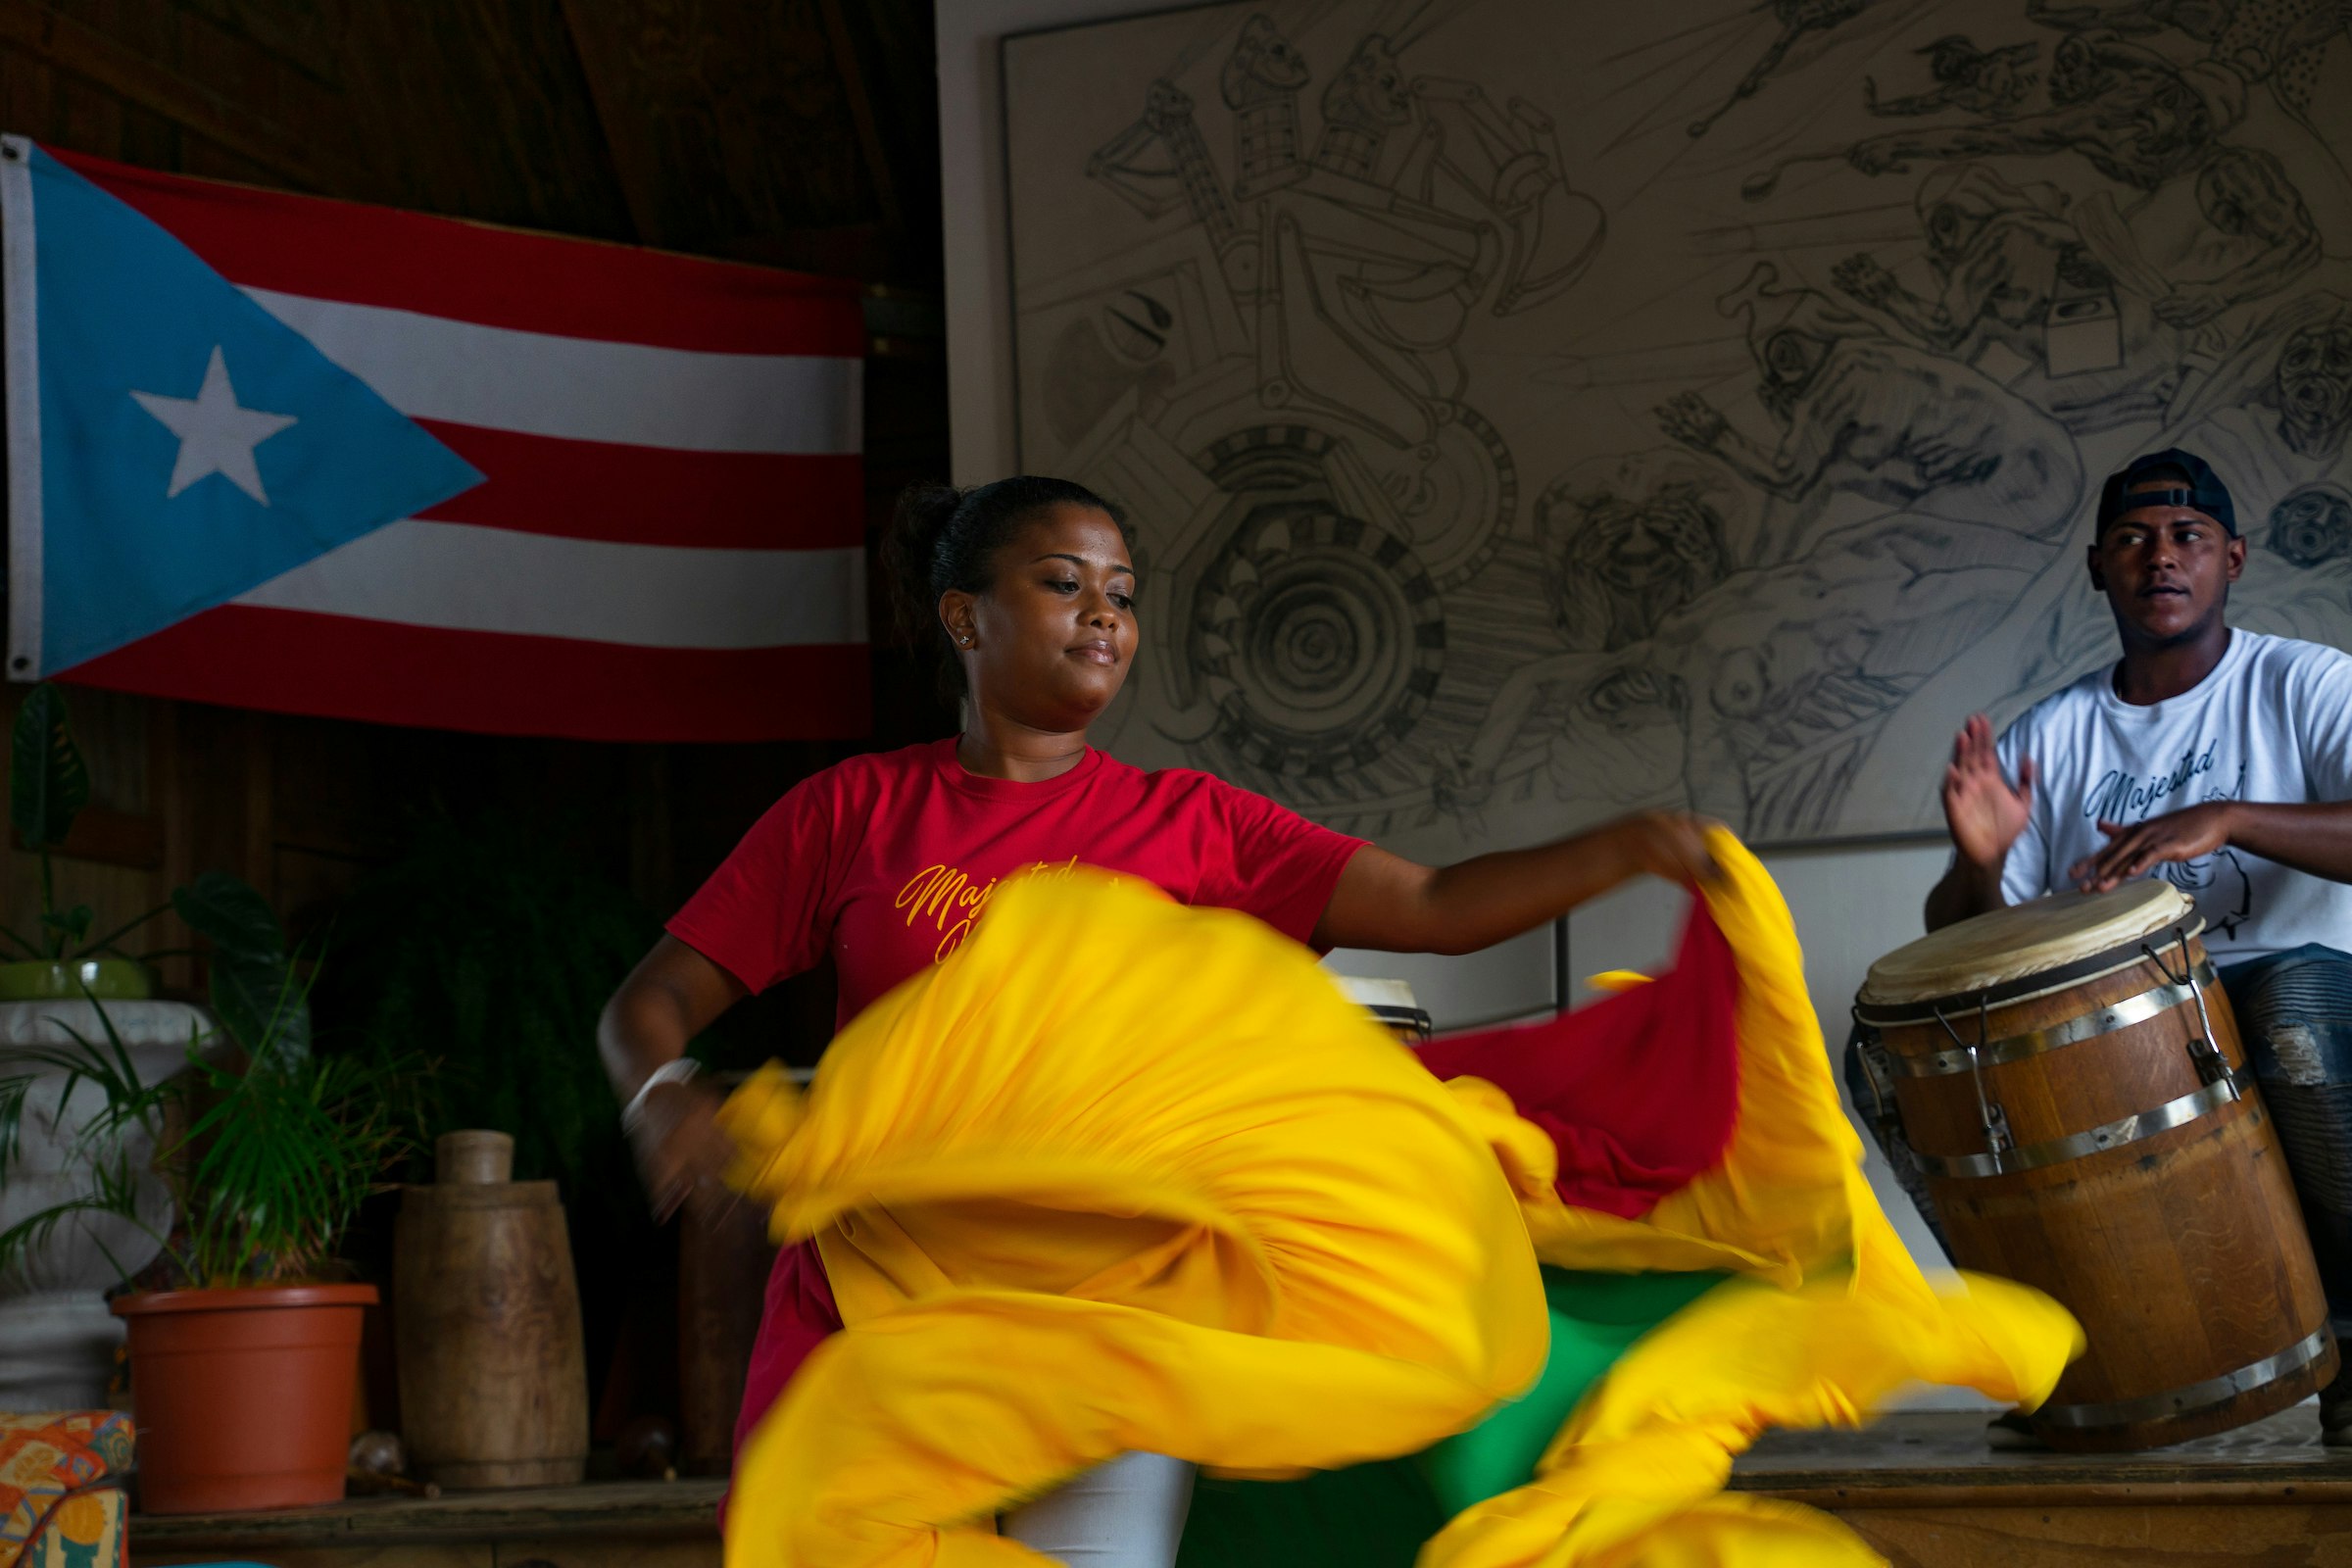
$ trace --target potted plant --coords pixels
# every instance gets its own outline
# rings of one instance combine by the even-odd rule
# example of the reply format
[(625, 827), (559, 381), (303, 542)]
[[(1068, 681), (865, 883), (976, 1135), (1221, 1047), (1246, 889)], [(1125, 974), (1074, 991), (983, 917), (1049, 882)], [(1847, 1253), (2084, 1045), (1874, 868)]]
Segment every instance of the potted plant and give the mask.
[[(414, 1082), (414, 1064), (375, 1056), (315, 1054), (284, 1026), (308, 1004), (288, 956), (277, 1009), (250, 1036), (232, 1027), (186, 1041), (183, 1072), (153, 1082), (98, 1006), (101, 1035), (24, 1054), (100, 1100), (76, 1150), (96, 1174), (90, 1192), (26, 1216), (0, 1233), (1, 1273), (67, 1224), (101, 1215), (143, 1235), (160, 1255), (135, 1292), (116, 1298), (112, 1309), (128, 1321), (142, 1508), (153, 1513), (260, 1509), (330, 1501), (342, 1496), (363, 1307), (376, 1299), (375, 1288), (326, 1278), (344, 1229), (405, 1150), (411, 1117), (399, 1093)], [(29, 1077), (0, 1080), (0, 1160), (19, 1134)], [(175, 1220), (159, 1226), (146, 1178), (160, 1178)], [(143, 1170), (135, 1152), (156, 1151)]]
[[(154, 1082), (183, 1068), (189, 1038), (213, 1027), (205, 1010), (186, 1002), (151, 1000), (148, 969), (121, 946), (128, 935), (172, 907), (213, 944), (208, 970), (212, 1004), (249, 1038), (279, 1012), (278, 1033), (291, 1043), (308, 1042), (308, 1007), (287, 1007), (285, 941), (265, 900), (238, 879), (214, 871), (175, 893), (171, 903), (92, 940), (95, 917), (87, 906), (57, 908), (52, 851), (66, 839), (92, 793), (61, 692), (43, 685), (25, 695), (11, 739), (10, 815), (17, 842), (39, 856), (43, 896), (37, 939), (0, 926), (0, 952), (21, 956), (0, 965), (0, 1079), (20, 1080), (14, 1096), (16, 1134), (0, 1156), (0, 1230), (95, 1193), (97, 1157), (144, 1172), (154, 1152), (135, 1124), (119, 1128), (123, 1148), (94, 1146), (83, 1133), (104, 1102), (95, 1084), (41, 1064), (41, 1053), (101, 1035), (98, 1008), (143, 1081)], [(160, 1177), (142, 1177), (142, 1230), (102, 1212), (81, 1211), (0, 1269), (0, 1409), (89, 1408), (100, 1404), (124, 1330), (103, 1297), (116, 1280), (148, 1264), (156, 1248), (143, 1232), (170, 1228), (169, 1196)]]

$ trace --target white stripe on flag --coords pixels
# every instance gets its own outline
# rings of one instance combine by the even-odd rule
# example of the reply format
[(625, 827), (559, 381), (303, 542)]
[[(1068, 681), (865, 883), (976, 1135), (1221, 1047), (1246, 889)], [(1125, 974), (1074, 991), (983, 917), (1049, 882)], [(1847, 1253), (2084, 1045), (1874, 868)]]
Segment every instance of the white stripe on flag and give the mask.
[(551, 437), (690, 451), (814, 455), (858, 453), (861, 446), (861, 361), (842, 358), (723, 354), (519, 331), (405, 311), (246, 288), (248, 295), (409, 416)]
[(866, 636), (863, 550), (688, 549), (575, 539), (472, 525), (405, 519), (354, 540), (238, 598), (238, 603), (447, 629), (485, 631), (662, 648), (738, 649), (862, 642)]

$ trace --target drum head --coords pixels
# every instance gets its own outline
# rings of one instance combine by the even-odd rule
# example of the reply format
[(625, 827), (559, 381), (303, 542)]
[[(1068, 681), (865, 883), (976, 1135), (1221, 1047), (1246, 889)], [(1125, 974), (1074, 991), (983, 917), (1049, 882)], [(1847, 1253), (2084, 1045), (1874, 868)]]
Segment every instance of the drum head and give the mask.
[(1881, 958), (1870, 969), (1857, 1004), (1884, 1006), (1971, 994), (2064, 967), (2181, 923), (2191, 917), (2192, 902), (2167, 882), (2149, 877), (2102, 894), (2064, 892), (1970, 918), (1935, 932)]

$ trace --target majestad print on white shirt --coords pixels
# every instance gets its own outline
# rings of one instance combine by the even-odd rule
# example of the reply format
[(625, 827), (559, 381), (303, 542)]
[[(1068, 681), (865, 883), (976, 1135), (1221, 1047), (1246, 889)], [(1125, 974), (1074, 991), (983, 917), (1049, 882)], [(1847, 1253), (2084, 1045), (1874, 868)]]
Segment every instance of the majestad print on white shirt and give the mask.
[[(2022, 758), (2035, 760), (2038, 778), (2028, 827), (2011, 850), (2004, 868), (2003, 894), (2013, 904), (2071, 886), (2067, 871), (2109, 842), (2098, 822), (2132, 824), (2188, 807), (2227, 801), (2295, 804), (2352, 800), (2352, 659), (2332, 648), (2237, 629), (2220, 663), (2195, 689), (2163, 703), (2137, 708), (2115, 695), (2112, 666), (2098, 670), (2035, 705), (2004, 731), (1997, 751), (2012, 783)], [(2313, 943), (2352, 949), (2352, 885), (2326, 881), (2230, 847), (2194, 860), (2161, 865), (2155, 871), (2195, 901), (2209, 950), (2220, 962), (2241, 960)]]

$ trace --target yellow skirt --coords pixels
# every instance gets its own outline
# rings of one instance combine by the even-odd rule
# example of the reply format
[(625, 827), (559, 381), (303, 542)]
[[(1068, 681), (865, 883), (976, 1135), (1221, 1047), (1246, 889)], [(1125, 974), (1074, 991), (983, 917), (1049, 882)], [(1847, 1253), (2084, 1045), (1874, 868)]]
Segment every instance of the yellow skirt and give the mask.
[(1849, 1422), (1910, 1378), (1969, 1383), (2031, 1404), (2043, 1396), (2078, 1345), (2071, 1321), (2045, 1298), (1988, 1281), (1930, 1288), (1893, 1238), (1859, 1174), (1859, 1148), (1838, 1107), (1786, 909), (1759, 866), (1726, 834), (1716, 845), (1732, 875), (1707, 901), (1740, 962), (1740, 1114), (1726, 1160), (1636, 1221), (1564, 1207), (1552, 1188), (1552, 1143), (1477, 1079), (1442, 1086), (1338, 993), (1305, 951), (1242, 914), (1179, 906), (1147, 886), (1098, 875), (1010, 883), (956, 956), (894, 991), (844, 1030), (805, 1099), (772, 1070), (744, 1087), (724, 1110), (743, 1190), (770, 1207), (778, 1241), (816, 1237), (847, 1328), (812, 1353), (739, 1455), (725, 1549), (730, 1568), (1038, 1563), (1042, 1558), (992, 1532), (994, 1515), (1122, 1450), (1165, 1452), (1230, 1474), (1276, 1476), (1413, 1452), (1465, 1428), (1536, 1378), (1547, 1348), (1538, 1258), (1582, 1269), (1741, 1269), (1756, 1283), (1714, 1290), (1635, 1347), (1583, 1402), (1531, 1485), (1469, 1510), (1423, 1551), (1431, 1566), (1870, 1559), (1823, 1516), (1716, 1497), (1731, 1458), (1763, 1425)]

